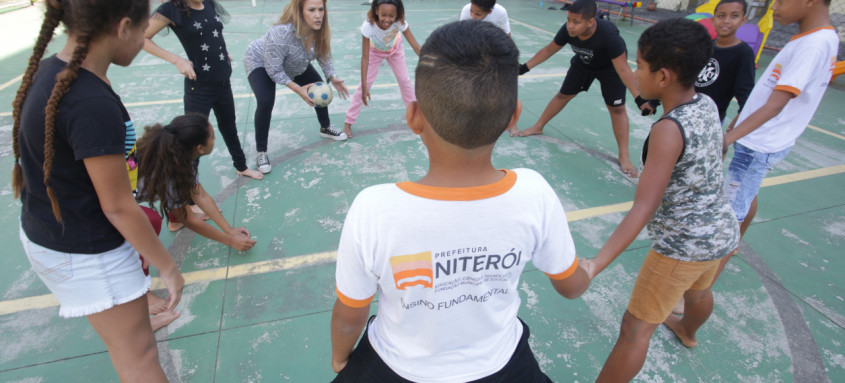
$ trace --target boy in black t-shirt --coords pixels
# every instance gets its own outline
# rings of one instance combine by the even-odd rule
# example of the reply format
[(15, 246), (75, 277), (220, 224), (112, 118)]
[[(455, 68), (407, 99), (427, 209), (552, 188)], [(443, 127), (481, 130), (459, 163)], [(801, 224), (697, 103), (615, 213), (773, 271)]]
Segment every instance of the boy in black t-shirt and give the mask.
[(511, 136), (525, 136), (542, 134), (544, 126), (565, 107), (567, 103), (581, 91), (587, 91), (595, 78), (600, 82), (603, 97), (609, 111), (619, 153), (618, 161), (623, 172), (630, 177), (637, 177), (638, 172), (631, 162), (628, 147), (628, 119), (625, 107), (625, 88), (630, 91), (644, 115), (654, 114), (658, 102), (641, 99), (633, 74), (627, 62), (626, 46), (616, 27), (608, 21), (596, 19), (597, 6), (594, 0), (576, 0), (569, 9), (567, 21), (558, 32), (553, 41), (543, 48), (528, 61), (520, 66), (520, 76), (549, 58), (569, 42), (575, 55), (571, 60), (571, 65), (560, 90), (549, 103), (536, 123), (529, 128), (521, 131), (511, 129)]
[[(713, 42), (713, 55), (705, 67), (698, 76), (695, 85), (696, 92), (708, 95), (715, 101), (718, 108), (720, 120), (724, 122), (726, 111), (732, 99), (736, 98), (741, 111), (754, 85), (755, 77), (755, 53), (751, 47), (736, 36), (737, 29), (744, 24), (747, 19), (746, 14), (747, 4), (745, 0), (721, 0), (715, 9), (713, 23), (718, 37)], [(735, 124), (737, 114), (729, 126)]]

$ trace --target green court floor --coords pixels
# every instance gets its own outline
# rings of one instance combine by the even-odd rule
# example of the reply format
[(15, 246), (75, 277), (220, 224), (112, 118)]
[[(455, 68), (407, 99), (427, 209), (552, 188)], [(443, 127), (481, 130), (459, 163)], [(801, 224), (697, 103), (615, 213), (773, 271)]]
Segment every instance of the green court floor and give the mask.
[[(238, 252), (184, 230), (159, 236), (181, 267), (187, 282), (180, 307), (181, 317), (156, 334), (161, 362), (172, 382), (323, 382), (331, 380), (329, 326), (334, 294), (334, 257), (345, 215), (356, 193), (372, 184), (417, 179), (427, 171), (427, 155), (419, 139), (407, 129), (399, 91), (389, 67), (384, 64), (373, 89), (371, 106), (362, 111), (352, 139), (341, 143), (319, 138), (315, 114), (296, 96), (280, 86), (272, 119), (269, 152), (274, 169), (261, 182), (237, 177), (222, 141), (201, 163), (200, 179), (233, 225), (247, 227), (258, 242), (250, 252)], [(760, 211), (740, 250), (714, 288), (716, 303), (713, 315), (699, 334), (699, 347), (685, 349), (665, 327), (655, 333), (646, 363), (636, 382), (845, 382), (845, 176), (845, 83), (842, 78), (830, 86), (815, 117), (786, 160), (772, 171), (760, 193)], [(104, 346), (85, 319), (59, 319), (57, 303), (31, 269), (18, 241), (20, 203), (11, 196), (11, 105), (40, 23), (38, 12), (28, 8), (0, 15), (0, 214), (3, 265), (0, 269), (0, 382), (117, 382)], [(544, 135), (525, 138), (502, 137), (493, 154), (498, 168), (531, 167), (545, 176), (557, 192), (567, 212), (579, 256), (591, 258), (622, 219), (638, 182), (624, 176), (615, 163), (616, 145), (598, 86), (577, 97), (547, 126)], [(582, 298), (570, 301), (558, 296), (543, 274), (529, 266), (520, 284), (521, 316), (532, 329), (531, 345), (543, 369), (557, 382), (590, 382), (595, 379), (618, 334), (620, 320), (649, 242), (643, 232), (618, 261), (595, 280)], [(182, 79), (173, 66), (142, 51), (129, 68), (112, 67), (108, 74), (138, 128), (182, 114)], [(241, 140), (252, 167), (255, 159), (253, 116), (255, 106), (240, 59), (249, 42), (261, 36), (280, 14), (285, 1), (220, 1), (232, 16), (224, 32), (235, 65), (232, 77)], [(335, 68), (352, 90), (360, 80), (360, 27), (366, 7), (361, 0), (331, 0), (328, 5)], [(565, 19), (565, 12), (547, 9), (552, 2), (499, 0), (509, 11), (513, 35), (524, 62), (550, 41)], [(520, 79), (519, 95), (525, 107), (518, 127), (531, 126), (561, 84), (573, 52), (566, 48)], [(407, 0), (405, 4), (410, 28), (421, 44), (435, 27), (457, 20), (463, 1)], [(628, 96), (632, 157), (637, 157), (654, 118), (639, 116)], [(631, 53), (636, 51), (636, 40), (647, 24), (618, 25)], [(329, 110), (335, 126), (341, 126), (349, 101), (336, 97)], [(155, 38), (159, 46), (183, 54), (176, 37), (172, 34)], [(407, 65), (412, 74), (418, 58), (406, 44)], [(65, 40), (60, 32), (48, 51), (54, 54)], [(761, 68), (772, 58), (763, 54)]]

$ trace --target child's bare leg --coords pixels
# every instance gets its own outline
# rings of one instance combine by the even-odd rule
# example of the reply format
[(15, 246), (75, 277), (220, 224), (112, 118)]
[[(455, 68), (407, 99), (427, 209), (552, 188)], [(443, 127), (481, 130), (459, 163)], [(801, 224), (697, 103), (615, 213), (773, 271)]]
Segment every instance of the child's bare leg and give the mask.
[(159, 362), (156, 344), (150, 324), (146, 297), (143, 296), (130, 302), (115, 306), (102, 312), (90, 315), (87, 318), (107, 348), (111, 361), (121, 381), (126, 382), (166, 382), (167, 379)]
[(758, 198), (756, 195), (749, 207), (749, 210), (744, 220), (740, 224), (740, 233), (742, 238), (749, 227), (754, 217), (755, 217), (758, 203)]
[(155, 315), (163, 312), (167, 310), (168, 301), (165, 300), (152, 293), (152, 291), (148, 291), (147, 294), (148, 310), (151, 315)]
[(639, 373), (645, 360), (649, 346), (650, 339), (658, 325), (647, 323), (637, 318), (627, 310), (623, 316), (619, 336), (598, 377), (596, 382), (629, 382)]
[(347, 123), (345, 123), (343, 128), (343, 132), (350, 138), (352, 137), (351, 128), (351, 124)]
[(150, 317), (150, 323), (153, 333), (160, 329), (174, 321), (174, 320), (180, 316), (180, 313), (176, 311), (166, 311)]
[(620, 167), (623, 173), (632, 178), (638, 177), (638, 171), (631, 161), (628, 147), (629, 145), (629, 122), (625, 105), (615, 106), (606, 105), (610, 113), (613, 131), (617, 142), (619, 155), (618, 159)]
[[(542, 134), (544, 126), (564, 108), (571, 99), (575, 97), (575, 95), (565, 95), (558, 92), (549, 102), (538, 120), (534, 125), (524, 130), (517, 132), (519, 136), (526, 136)], [(511, 130), (511, 135), (513, 135), (513, 130)]]
[(663, 322), (667, 327), (672, 330), (685, 346), (691, 348), (697, 346), (696, 332), (707, 320), (711, 314), (713, 309), (713, 298), (711, 288), (703, 290), (689, 290), (684, 293), (685, 307), (685, 312), (683, 317), (672, 314)]

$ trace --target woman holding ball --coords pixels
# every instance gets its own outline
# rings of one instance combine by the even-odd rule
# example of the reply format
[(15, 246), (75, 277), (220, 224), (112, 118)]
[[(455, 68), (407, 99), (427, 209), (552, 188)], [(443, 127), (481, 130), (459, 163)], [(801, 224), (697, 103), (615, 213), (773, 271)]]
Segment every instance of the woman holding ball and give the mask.
[(292, 0), (285, 7), (277, 23), (262, 37), (249, 45), (244, 56), (244, 64), (248, 77), (248, 81), (257, 100), (257, 106), (254, 118), (255, 122), (257, 159), (258, 170), (264, 173), (271, 172), (271, 166), (266, 151), (272, 110), (274, 105), (276, 84), (282, 84), (301, 97), (304, 102), (315, 108), (320, 127), (320, 135), (325, 138), (344, 141), (348, 136), (333, 127), (330, 121), (327, 107), (316, 106), (306, 92), (313, 83), (323, 81), (310, 62), (316, 58), (326, 77), (337, 90), (340, 96), (344, 98), (348, 97), (348, 92), (343, 82), (335, 74), (331, 59), (330, 42), (330, 34), (325, 0)]

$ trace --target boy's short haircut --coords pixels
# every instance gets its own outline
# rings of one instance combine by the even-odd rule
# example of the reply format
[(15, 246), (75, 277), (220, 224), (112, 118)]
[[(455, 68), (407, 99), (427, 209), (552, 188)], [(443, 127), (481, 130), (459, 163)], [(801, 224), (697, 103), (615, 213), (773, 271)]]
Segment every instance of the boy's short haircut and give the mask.
[(691, 88), (700, 72), (708, 62), (712, 54), (712, 41), (705, 27), (694, 21), (682, 18), (661, 21), (646, 29), (641, 35), (638, 41), (639, 57), (646, 62), (650, 71), (655, 72), (662, 68), (666, 68), (674, 72), (678, 77), (679, 83), (685, 87)]
[(578, 14), (582, 16), (586, 20), (588, 20), (596, 17), (597, 11), (597, 5), (595, 0), (576, 0), (569, 6), (568, 11), (569, 13)]
[(475, 5), (480, 8), (484, 11), (489, 13), (490, 11), (491, 13), (493, 8), (496, 4), (496, 0), (471, 0), (471, 4)]
[(511, 38), (494, 24), (477, 20), (466, 20), (443, 25), (431, 33), (422, 47), (416, 71), (415, 86), (419, 106), (434, 131), (446, 141), (465, 149), (471, 149), (495, 143), (507, 127), (516, 108), (518, 87), (519, 51)]
[(744, 16), (746, 12), (747, 14), (747, 8), (748, 4), (747, 4), (746, 0), (721, 0), (717, 5), (714, 11), (718, 10), (721, 5), (731, 3), (738, 3), (742, 5), (742, 10)]

